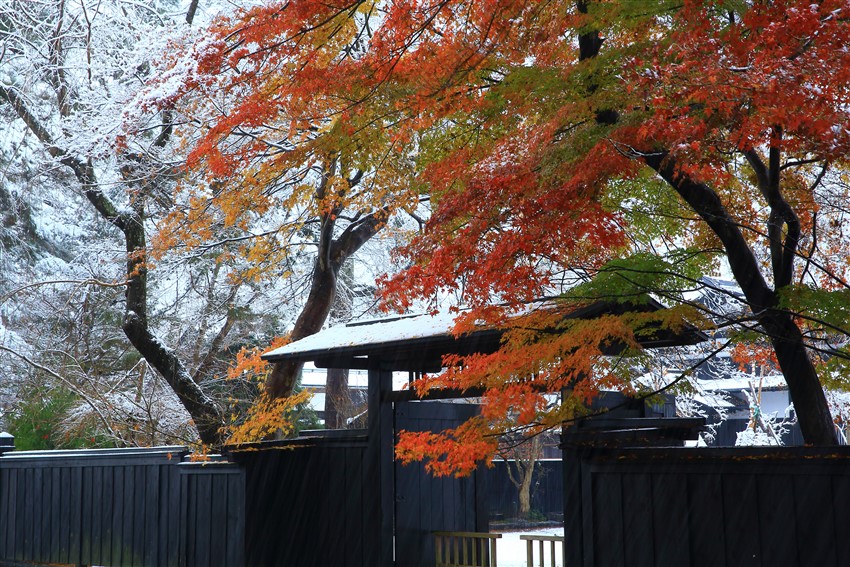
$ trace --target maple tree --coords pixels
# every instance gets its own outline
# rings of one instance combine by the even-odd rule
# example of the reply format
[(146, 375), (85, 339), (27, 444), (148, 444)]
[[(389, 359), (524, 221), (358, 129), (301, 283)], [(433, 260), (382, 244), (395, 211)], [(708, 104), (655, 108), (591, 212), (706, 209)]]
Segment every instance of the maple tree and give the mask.
[[(397, 280), (407, 285), (449, 286), (452, 268), (474, 277), (471, 298), (481, 303), (493, 291), (515, 303), (543, 290), (549, 273), (532, 266), (534, 276), (520, 282), (511, 268), (555, 255), (558, 264), (575, 265), (578, 258), (600, 281), (590, 286), (597, 293), (655, 291), (670, 297), (693, 284), (693, 268), (708, 267), (722, 255), (744, 295), (754, 328), (766, 336), (789, 386), (805, 438), (812, 444), (832, 444), (836, 436), (815, 363), (827, 349), (830, 363), (841, 366), (847, 355), (822, 340), (829, 336), (846, 343), (846, 325), (838, 319), (846, 296), (846, 241), (842, 238), (844, 182), (827, 176), (847, 155), (846, 107), (848, 59), (840, 49), (849, 31), (839, 3), (810, 4), (791, 2), (744, 5), (691, 2), (668, 4), (582, 2), (543, 7), (501, 4), (487, 15), (505, 22), (505, 34), (517, 34), (513, 41), (500, 43), (479, 69), (489, 79), (498, 68), (499, 80), (480, 97), (477, 118), (503, 127), (511, 109), (515, 126), (476, 148), (483, 157), (474, 159), (459, 183), (435, 168), (432, 180), (442, 198), (430, 232), (412, 246), (411, 253), (445, 253), (444, 265), (425, 265)], [(607, 255), (580, 254), (568, 248), (586, 244), (606, 247)], [(565, 224), (579, 233), (564, 238), (543, 232)], [(472, 254), (489, 235), (493, 246), (470, 263)], [(666, 232), (640, 224), (659, 220)], [(562, 355), (544, 352), (545, 361)]]
[[(416, 387), (486, 387), (482, 416), (450, 432), (403, 435), (398, 454), (404, 459), (427, 459), (438, 475), (467, 471), (496, 451), (496, 433), (513, 428), (534, 433), (575, 417), (601, 387), (636, 393), (641, 385), (631, 380), (641, 358), (627, 364), (605, 356), (615, 350), (639, 355), (639, 340), (645, 329), (680, 329), (686, 320), (705, 322), (686, 292), (699, 286), (698, 275), (726, 267), (740, 287), (750, 313), (737, 321), (766, 338), (787, 381), (806, 442), (823, 446), (837, 442), (822, 384), (840, 385), (846, 372), (847, 254), (844, 165), (850, 146), (847, 124), (850, 26), (843, 2), (707, 2), (444, 0), (334, 3), (308, 1), (265, 4), (225, 21), (191, 55), (199, 73), (184, 76), (181, 93), (193, 89), (239, 97), (204, 134), (195, 154), (210, 172), (211, 185), (241, 169), (238, 206), (264, 202), (269, 179), (320, 164), (310, 190), (324, 219), (334, 220), (361, 172), (391, 176), (369, 186), (382, 189), (380, 198), (369, 194), (365, 212), (387, 202), (410, 204), (427, 193), (434, 208), (425, 230), (403, 250), (414, 265), (385, 282), (389, 304), (402, 308), (445, 291), (458, 292), (468, 310), (455, 329), (460, 334), (482, 321), (510, 328), (499, 353), (446, 359), (447, 372), (422, 379)], [(564, 316), (591, 301), (641, 305), (649, 291), (677, 306), (660, 314), (626, 308), (589, 322)], [(548, 411), (544, 392), (570, 392), (557, 408)], [(529, 302), (556, 292), (561, 297), (543, 309), (528, 309)], [(217, 81), (226, 64), (237, 78)]]

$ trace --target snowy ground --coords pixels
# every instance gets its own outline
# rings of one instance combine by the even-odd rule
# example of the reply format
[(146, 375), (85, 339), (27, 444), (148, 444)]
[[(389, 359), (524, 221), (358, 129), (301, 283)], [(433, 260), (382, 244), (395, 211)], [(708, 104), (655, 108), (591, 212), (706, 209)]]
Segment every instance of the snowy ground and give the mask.
[[(527, 530), (512, 532), (504, 532), (497, 542), (497, 561), (498, 567), (526, 567), (526, 542), (519, 539), (521, 535), (553, 535), (564, 536), (563, 526), (536, 530)], [(549, 567), (552, 563), (549, 555), (550, 544), (545, 543), (545, 566)], [(539, 564), (538, 548), (536, 543), (534, 553), (535, 567)], [(560, 555), (556, 558), (556, 567), (561, 567), (563, 564)], [(556, 554), (562, 554), (560, 544), (556, 544)]]

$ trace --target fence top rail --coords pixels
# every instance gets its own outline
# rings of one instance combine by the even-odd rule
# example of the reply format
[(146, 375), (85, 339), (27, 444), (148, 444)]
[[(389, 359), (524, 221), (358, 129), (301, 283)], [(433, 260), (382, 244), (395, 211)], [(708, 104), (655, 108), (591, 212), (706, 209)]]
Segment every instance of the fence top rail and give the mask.
[(587, 458), (593, 459), (610, 460), (620, 462), (645, 460), (651, 461), (676, 459), (685, 462), (730, 461), (753, 462), (757, 461), (770, 462), (788, 461), (830, 463), (845, 466), (850, 458), (850, 446), (811, 447), (807, 446), (764, 447), (634, 447), (618, 448), (580, 447), (579, 452)]
[(502, 534), (496, 533), (470, 532), (461, 532), (439, 531), (432, 532), (434, 536), (445, 537), (458, 537), (474, 539), (497, 539), (502, 537)]
[(365, 448), (369, 440), (365, 430), (357, 429), (355, 430), (329, 430), (334, 433), (322, 434), (315, 434), (309, 433), (293, 439), (247, 443), (236, 445), (226, 445), (222, 450), (223, 454), (228, 457), (239, 458), (243, 456), (248, 457), (252, 454), (265, 451), (288, 450), (307, 448)]
[(564, 536), (557, 536), (535, 535), (520, 535), (520, 539), (524, 541), (545, 541), (564, 542)]
[(164, 447), (138, 448), (84, 449), (76, 450), (22, 451), (12, 451), (0, 455), (0, 466), (31, 465), (41, 463), (46, 466), (62, 464), (81, 465), (108, 460), (129, 461), (149, 460), (156, 461), (173, 461), (175, 465), (180, 462), (185, 455), (189, 453), (189, 449), (185, 446), (162, 446)]

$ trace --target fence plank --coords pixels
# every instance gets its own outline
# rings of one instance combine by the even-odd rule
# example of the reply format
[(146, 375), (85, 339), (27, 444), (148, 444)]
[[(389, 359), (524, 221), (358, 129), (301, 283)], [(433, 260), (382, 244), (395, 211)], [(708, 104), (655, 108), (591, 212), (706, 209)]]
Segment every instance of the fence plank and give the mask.
[[(726, 552), (728, 565), (760, 565), (760, 544), (758, 538), (758, 506), (756, 484), (756, 479), (753, 474), (730, 474), (724, 476), (722, 481), (723, 503), (723, 514), (727, 546)], [(714, 513), (709, 515), (717, 517)]]
[[(688, 514), (688, 525), (691, 536), (690, 540), (691, 548), (690, 560), (695, 567), (713, 567), (725, 564), (725, 550), (726, 546), (725, 533), (722, 521), (717, 521), (724, 515), (721, 481), (720, 474), (689, 474), (688, 481), (690, 508), (692, 512)], [(714, 514), (708, 513), (714, 509)]]
[[(153, 565), (157, 567), (176, 565), (178, 561), (162, 561), (167, 553), (159, 551), (167, 539), (159, 540), (159, 526), (177, 513), (177, 501), (159, 498), (159, 465), (167, 463), (164, 449), (125, 449), (119, 450), (12, 452), (0, 456), (0, 545), (0, 561), (19, 561), (44, 563), (120, 565)], [(169, 469), (176, 472), (176, 460)]]
[(652, 474), (653, 494), (653, 521), (655, 537), (654, 545), (657, 565), (675, 565), (684, 567), (690, 564), (689, 544), (689, 535), (687, 527), (688, 505), (688, 496), (685, 476), (671, 473)]
[(623, 496), (620, 481), (621, 475), (610, 473), (594, 474), (592, 479), (593, 517), (593, 535), (594, 557), (596, 562), (601, 565), (609, 565), (613, 567), (625, 567), (623, 523)]
[(652, 508), (652, 484), (650, 474), (622, 474), (621, 481), (623, 502), (622, 507), (624, 547), (623, 551), (627, 565), (654, 565), (653, 526), (653, 517), (649, 512)]
[(102, 467), (87, 467), (84, 476), (84, 489), (88, 495), (88, 504), (87, 518), (84, 522), (84, 533), (88, 534), (83, 542), (84, 550), (82, 560), (85, 565), (96, 565), (100, 564), (99, 560), (102, 536), (101, 510), (103, 497), (102, 490)]
[[(834, 530), (834, 516), (830, 512), (835, 503), (833, 497), (830, 477), (823, 475), (794, 476), (794, 490), (797, 513), (797, 531), (798, 543), (805, 552), (805, 557), (800, 560), (810, 564), (824, 567), (837, 565), (837, 555), (836, 551), (837, 535)], [(842, 541), (846, 541), (846, 534), (841, 534)]]
[(796, 542), (797, 522), (795, 511), (793, 482), (791, 477), (786, 475), (764, 474), (757, 478), (757, 491), (760, 521), (758, 535), (761, 543), (760, 547), (763, 565), (781, 565), (787, 563), (789, 558), (796, 558), (798, 554)]

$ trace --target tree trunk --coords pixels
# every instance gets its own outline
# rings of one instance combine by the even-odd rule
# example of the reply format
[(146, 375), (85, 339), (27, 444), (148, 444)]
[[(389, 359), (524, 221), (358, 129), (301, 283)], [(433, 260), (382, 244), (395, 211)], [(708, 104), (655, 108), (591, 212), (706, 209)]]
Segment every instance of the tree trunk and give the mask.
[(759, 321), (768, 333), (780, 367), (787, 383), (803, 436), (807, 444), (819, 446), (837, 445), (838, 441), (835, 425), (819, 378), (806, 348), (802, 333), (788, 312), (777, 310), (766, 311)]
[[(127, 252), (125, 306), (125, 315), (122, 327), (129, 340), (143, 358), (166, 379), (195, 423), (202, 442), (214, 446), (220, 445), (221, 439), (220, 429), (224, 423), (223, 413), (214, 400), (205, 394), (193, 380), (175, 352), (163, 345), (151, 332), (147, 321), (146, 237), (144, 227), (144, 191), (140, 190), (131, 199), (132, 212), (119, 210), (101, 190), (92, 161), (76, 157), (55, 144), (52, 136), (39, 117), (30, 110), (24, 98), (14, 89), (0, 85), (0, 100), (9, 104), (21, 120), (36, 137), (51, 156), (73, 172), (89, 202), (103, 218), (123, 233)], [(68, 95), (64, 77), (60, 74), (52, 77), (56, 89), (60, 116), (66, 115), (73, 102)], [(163, 147), (171, 131), (170, 124), (164, 124), (162, 133), (154, 144)], [(61, 43), (54, 43), (55, 53), (50, 56), (60, 63), (64, 55)], [(128, 190), (139, 182), (133, 175), (134, 182), (126, 178)]]
[(538, 435), (524, 441), (508, 451), (507, 455), (501, 455), (505, 461), (506, 469), (510, 482), (518, 489), (518, 515), (523, 518), (529, 518), (531, 511), (531, 489), (536, 463), (540, 456), (542, 449), (542, 440)]
[[(373, 236), (380, 230), (385, 219), (386, 210), (381, 210), (361, 218), (347, 227), (336, 239), (332, 238), (336, 212), (325, 215), (323, 219), (317, 258), (315, 262), (310, 292), (304, 308), (296, 321), (290, 340), (294, 342), (318, 332), (326, 321), (334, 302), (340, 270), (343, 264)], [(303, 365), (287, 361), (275, 365), (266, 383), (266, 393), (274, 399), (291, 395)]]
[[(759, 264), (744, 237), (737, 222), (731, 217), (715, 192), (705, 184), (696, 182), (677, 171), (675, 160), (661, 151), (646, 156), (643, 160), (662, 177), (709, 226), (722, 242), (735, 279), (741, 288), (752, 311), (767, 334), (777, 356), (778, 362), (789, 388), (805, 442), (815, 445), (835, 445), (838, 441), (836, 431), (821, 383), (807, 351), (802, 334), (789, 312), (778, 308), (777, 292), (769, 287), (761, 273)], [(790, 269), (784, 265), (783, 272)]]
[(324, 415), (325, 429), (348, 429), (347, 419), (351, 416), (352, 401), (349, 393), (348, 380), (348, 370), (332, 368), (327, 370), (327, 379), (325, 393)]
[[(306, 303), (296, 322), (289, 339), (293, 342), (314, 334), (321, 329), (329, 314), (336, 291), (338, 269), (329, 262), (323, 261), (320, 246), (320, 254), (315, 263), (310, 292)], [(290, 361), (286, 361), (275, 365), (266, 383), (266, 393), (272, 398), (279, 398), (291, 396), (301, 371), (303, 364)]]
[(518, 513), (521, 518), (528, 519), (531, 512), (531, 491), (533, 466), (530, 470), (523, 470), (520, 486), (518, 488), (518, 500), (519, 508)]
[[(789, 388), (806, 443), (818, 445), (835, 445), (838, 439), (821, 383), (806, 349), (802, 334), (789, 312), (779, 309), (777, 290), (791, 283), (794, 261), (799, 240), (799, 220), (780, 192), (780, 174), (781, 128), (774, 131), (777, 142), (769, 148), (769, 157), (767, 165), (754, 150), (743, 151), (744, 156), (753, 168), (758, 184), (770, 207), (770, 218), (768, 226), (775, 290), (768, 286), (760, 270), (760, 266), (735, 220), (731, 217), (715, 192), (705, 184), (696, 182), (678, 170), (676, 162), (666, 151), (651, 148), (642, 154), (644, 162), (658, 173), (707, 224), (722, 242), (735, 279), (741, 288), (751, 309), (768, 335)], [(592, 59), (598, 55), (603, 43), (598, 31), (592, 29), (579, 36), (580, 60)], [(599, 110), (596, 117), (597, 124), (615, 124), (619, 118), (615, 111)], [(588, 14), (588, 0), (577, 0), (577, 11)], [(588, 81), (589, 93), (596, 89), (592, 74)], [(783, 222), (788, 224), (785, 240), (781, 242)]]

